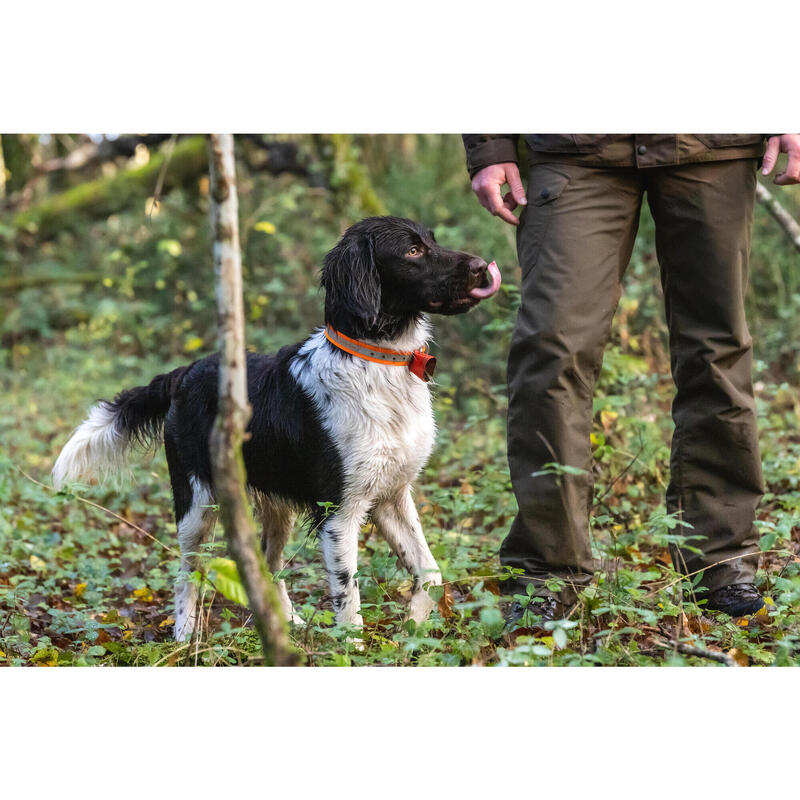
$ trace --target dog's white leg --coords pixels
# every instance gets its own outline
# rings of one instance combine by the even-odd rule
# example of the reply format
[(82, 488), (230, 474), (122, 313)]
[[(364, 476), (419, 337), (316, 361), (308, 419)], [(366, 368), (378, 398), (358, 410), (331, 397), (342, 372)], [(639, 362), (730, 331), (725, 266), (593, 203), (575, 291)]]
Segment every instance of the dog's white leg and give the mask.
[(215, 525), (217, 514), (213, 509), (206, 507), (214, 503), (209, 487), (192, 478), (190, 482), (192, 490), (192, 500), (189, 509), (178, 522), (178, 537), (181, 553), (180, 571), (175, 586), (175, 639), (179, 641), (189, 639), (194, 632), (197, 616), (198, 588), (187, 576), (198, 567), (198, 558), (195, 554), (203, 541), (209, 537)]
[(442, 577), (438, 566), (426, 542), (415, 504), (411, 495), (410, 487), (406, 487), (395, 498), (379, 503), (373, 511), (373, 519), (381, 535), (385, 538), (400, 561), (414, 576), (414, 587), (409, 608), (409, 617), (418, 623), (427, 619), (435, 604), (425, 589), (432, 585), (441, 585)]
[(364, 624), (360, 612), (360, 593), (355, 575), (357, 568), (357, 548), (360, 529), (366, 518), (370, 503), (362, 498), (357, 501), (343, 503), (337, 512), (324, 521), (320, 535), (324, 561), (328, 576), (330, 591), (337, 623), (345, 623), (360, 627)]
[[(283, 550), (289, 538), (297, 514), (287, 505), (258, 492), (255, 499), (255, 504), (262, 524), (261, 546), (266, 558), (268, 568), (274, 577), (284, 566), (283, 558)], [(302, 618), (293, 612), (292, 604), (283, 579), (278, 579), (275, 583), (282, 611), (286, 620), (291, 623), (298, 624), (303, 624)]]

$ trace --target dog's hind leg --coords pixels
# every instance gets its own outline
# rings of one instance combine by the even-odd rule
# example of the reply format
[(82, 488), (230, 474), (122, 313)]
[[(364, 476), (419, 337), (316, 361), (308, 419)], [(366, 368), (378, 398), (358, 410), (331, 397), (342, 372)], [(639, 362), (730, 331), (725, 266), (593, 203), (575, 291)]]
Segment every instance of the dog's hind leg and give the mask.
[[(269, 571), (275, 576), (284, 567), (283, 550), (291, 534), (296, 514), (290, 506), (259, 492), (254, 497), (256, 509), (262, 525), (261, 548), (265, 555)], [(302, 624), (304, 620), (293, 612), (292, 604), (283, 579), (277, 579), (275, 583), (284, 617), (289, 623)]]
[(187, 473), (183, 466), (175, 440), (169, 430), (165, 430), (165, 449), (172, 486), (179, 543), (181, 552), (180, 569), (175, 585), (174, 599), (175, 603), (175, 622), (174, 631), (175, 639), (179, 641), (190, 638), (195, 628), (198, 610), (198, 589), (188, 576), (198, 567), (197, 551), (203, 541), (211, 535), (217, 516), (216, 511), (209, 507), (213, 502), (210, 488)]
[(414, 586), (409, 608), (409, 617), (418, 623), (425, 620), (433, 609), (435, 603), (426, 590), (430, 585), (441, 585), (442, 577), (438, 566), (427, 544), (409, 486), (405, 487), (396, 497), (378, 503), (371, 514), (379, 532), (386, 540), (404, 567), (410, 571), (414, 579)]
[(355, 575), (357, 568), (357, 553), (359, 532), (366, 518), (370, 503), (361, 497), (358, 501), (344, 502), (335, 513), (324, 520), (321, 525), (320, 536), (322, 551), (329, 582), (330, 592), (337, 623), (344, 623), (360, 627), (364, 624), (360, 612), (360, 593)]

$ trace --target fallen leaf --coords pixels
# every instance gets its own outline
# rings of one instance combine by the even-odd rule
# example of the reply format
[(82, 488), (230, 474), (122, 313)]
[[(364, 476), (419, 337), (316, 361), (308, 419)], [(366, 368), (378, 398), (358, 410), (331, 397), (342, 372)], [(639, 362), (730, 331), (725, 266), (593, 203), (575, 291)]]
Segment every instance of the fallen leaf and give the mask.
[(605, 433), (608, 434), (611, 432), (612, 425), (619, 415), (617, 412), (603, 410), (600, 414), (600, 420)]
[(712, 625), (701, 617), (686, 617), (684, 614), (684, 623), (686, 627), (692, 634), (699, 635), (707, 633), (712, 629)]
[(40, 571), (46, 570), (47, 566), (46, 562), (42, 559), (35, 555), (31, 555), (29, 558), (29, 561), (31, 568)]
[(154, 602), (154, 596), (152, 592), (147, 586), (134, 590), (132, 594), (143, 602)]
[(745, 667), (749, 665), (749, 657), (737, 648), (733, 648), (728, 651), (728, 655), (732, 657), (739, 667), (740, 666)]
[(167, 618), (162, 621), (159, 625), (160, 628), (166, 627), (172, 625), (174, 625), (175, 621), (175, 620), (172, 616), (168, 616)]
[(445, 619), (451, 618), (454, 614), (453, 608), (454, 604), (454, 599), (453, 594), (449, 586), (445, 585), (442, 596), (438, 602), (438, 609), (442, 617)]

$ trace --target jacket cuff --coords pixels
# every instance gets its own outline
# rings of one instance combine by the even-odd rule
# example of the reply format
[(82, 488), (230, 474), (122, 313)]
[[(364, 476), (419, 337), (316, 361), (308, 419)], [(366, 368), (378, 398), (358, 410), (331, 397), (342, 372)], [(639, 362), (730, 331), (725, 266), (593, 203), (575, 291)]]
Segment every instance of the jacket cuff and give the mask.
[(471, 178), (483, 168), (492, 164), (510, 162), (518, 164), (517, 145), (518, 134), (464, 134), (462, 137), (466, 151), (467, 167)]

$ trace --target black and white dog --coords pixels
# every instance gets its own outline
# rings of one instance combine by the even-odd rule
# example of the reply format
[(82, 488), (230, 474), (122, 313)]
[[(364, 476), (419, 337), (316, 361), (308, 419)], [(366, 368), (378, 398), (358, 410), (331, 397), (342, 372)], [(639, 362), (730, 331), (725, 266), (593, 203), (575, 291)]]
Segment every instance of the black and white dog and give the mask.
[[(415, 578), (409, 614), (416, 622), (426, 618), (434, 605), (425, 587), (441, 583), (441, 574), (425, 540), (410, 487), (429, 457), (436, 436), (427, 381), (436, 362), (425, 350), (430, 331), (425, 312), (461, 314), (497, 291), (501, 280), (497, 267), (476, 256), (439, 247), (430, 231), (411, 220), (389, 217), (368, 218), (350, 227), (324, 261), (321, 282), (325, 290), (325, 324), (302, 343), (284, 347), (273, 355), (247, 354), (248, 393), (253, 412), (244, 452), (247, 478), (262, 524), (262, 543), (269, 568), (274, 574), (282, 568), (282, 552), (298, 511), (307, 512), (318, 529), (337, 622), (361, 625), (359, 588), (356, 581), (358, 533), (369, 514), (399, 559)], [(195, 630), (197, 590), (186, 574), (196, 569), (196, 551), (216, 523), (208, 438), (217, 413), (218, 357), (214, 355), (154, 378), (149, 385), (123, 391), (111, 402), (99, 402), (64, 447), (53, 469), (54, 486), (117, 470), (131, 445), (156, 443), (163, 436), (172, 485), (182, 569), (175, 590), (175, 637), (184, 640)], [(283, 580), (278, 585), (283, 611), (291, 620), (293, 611)]]

